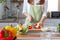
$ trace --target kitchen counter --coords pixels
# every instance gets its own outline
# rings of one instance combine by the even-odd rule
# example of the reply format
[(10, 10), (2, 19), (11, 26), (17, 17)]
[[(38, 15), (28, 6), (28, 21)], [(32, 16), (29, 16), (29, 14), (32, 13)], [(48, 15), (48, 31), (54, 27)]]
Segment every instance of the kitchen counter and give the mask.
[(38, 30), (33, 31), (35, 30), (30, 30), (27, 34), (23, 35), (19, 34), (17, 35), (17, 39), (32, 39), (37, 40), (37, 39), (41, 40), (42, 39), (43, 40), (48, 39), (52, 40), (50, 39), (59, 39), (60, 40), (59, 37), (60, 39), (60, 33), (52, 31), (43, 32), (40, 30), (36, 31)]
[[(20, 35), (21, 34), (17, 35), (17, 38), (29, 38), (34, 37), (32, 38), (37, 37), (42, 37), (40, 38), (44, 37), (47, 37), (49, 35), (47, 34), (43, 35), (45, 34), (30, 34)], [(53, 37), (60, 38), (60, 34), (50, 34), (51, 36), (49, 37), (55, 38)]]
[[(60, 40), (60, 33), (53, 31), (42, 32), (41, 30), (37, 29), (38, 30), (33, 29), (33, 31), (31, 28), (31, 31), (30, 29), (28, 33), (23, 35), (19, 34), (17, 34), (17, 40), (21, 40), (19, 39), (24, 40)], [(1, 29), (1, 28), (0, 27), (0, 29)], [(54, 29), (53, 28), (53, 30), (54, 30)]]
[(27, 34), (23, 35), (17, 35), (17, 40), (21, 40), (19, 39), (24, 40), (60, 40), (60, 34)]

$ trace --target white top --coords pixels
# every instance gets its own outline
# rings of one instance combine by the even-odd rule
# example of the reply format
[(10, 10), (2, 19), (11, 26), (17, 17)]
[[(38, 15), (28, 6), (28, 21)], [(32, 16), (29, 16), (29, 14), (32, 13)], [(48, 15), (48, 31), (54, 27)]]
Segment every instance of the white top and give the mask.
[[(24, 0), (23, 7), (23, 12), (22, 13), (26, 12), (29, 13), (30, 8), (30, 4), (26, 1), (28, 0)], [(44, 10), (43, 11), (43, 15), (41, 16), (46, 16), (48, 4), (48, 0), (45, 0), (45, 3), (43, 4)], [(36, 5), (36, 3), (40, 0), (34, 0), (34, 5)]]

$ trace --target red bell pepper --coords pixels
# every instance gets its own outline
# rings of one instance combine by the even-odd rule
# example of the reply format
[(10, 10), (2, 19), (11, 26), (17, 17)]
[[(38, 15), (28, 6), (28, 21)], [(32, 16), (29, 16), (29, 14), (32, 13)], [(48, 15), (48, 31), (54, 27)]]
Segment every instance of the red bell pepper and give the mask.
[(5, 30), (4, 29), (0, 30), (0, 40), (13, 40), (13, 38), (12, 34), (9, 30)]

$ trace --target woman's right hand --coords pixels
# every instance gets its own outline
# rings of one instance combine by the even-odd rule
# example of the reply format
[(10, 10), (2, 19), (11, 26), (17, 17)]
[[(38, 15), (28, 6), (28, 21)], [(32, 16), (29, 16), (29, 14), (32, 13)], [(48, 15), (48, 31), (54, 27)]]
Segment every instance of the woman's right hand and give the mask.
[(31, 23), (32, 21), (32, 16), (30, 15), (28, 15), (28, 18)]
[(25, 12), (26, 13), (22, 13), (29, 19), (30, 23), (32, 20), (32, 16)]

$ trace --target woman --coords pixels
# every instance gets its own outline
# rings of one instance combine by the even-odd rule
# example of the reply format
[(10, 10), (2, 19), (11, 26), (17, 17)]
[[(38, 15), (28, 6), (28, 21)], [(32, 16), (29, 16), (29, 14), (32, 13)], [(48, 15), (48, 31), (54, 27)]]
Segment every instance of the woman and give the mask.
[(30, 25), (28, 24), (40, 23), (38, 24), (43, 25), (44, 21), (45, 20), (47, 16), (46, 17), (48, 3), (48, 0), (24, 0), (23, 9), (23, 13), (26, 17), (25, 25), (26, 24)]

